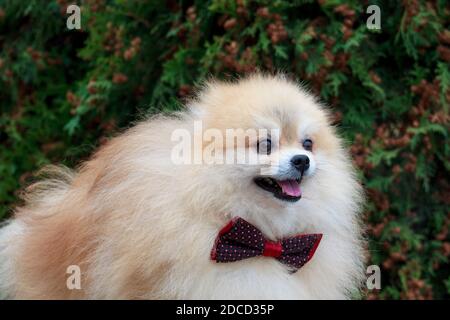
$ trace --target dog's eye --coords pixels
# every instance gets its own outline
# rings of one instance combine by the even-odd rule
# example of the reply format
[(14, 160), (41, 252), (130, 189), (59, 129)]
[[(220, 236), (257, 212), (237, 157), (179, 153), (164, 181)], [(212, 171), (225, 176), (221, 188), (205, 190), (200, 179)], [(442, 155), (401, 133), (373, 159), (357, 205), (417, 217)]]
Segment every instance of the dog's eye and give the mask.
[(271, 152), (271, 140), (269, 139), (265, 139), (258, 141), (257, 146), (257, 152), (263, 154), (267, 154), (268, 156)]
[(310, 151), (312, 151), (313, 143), (311, 139), (305, 139), (303, 142), (303, 146), (305, 150)]

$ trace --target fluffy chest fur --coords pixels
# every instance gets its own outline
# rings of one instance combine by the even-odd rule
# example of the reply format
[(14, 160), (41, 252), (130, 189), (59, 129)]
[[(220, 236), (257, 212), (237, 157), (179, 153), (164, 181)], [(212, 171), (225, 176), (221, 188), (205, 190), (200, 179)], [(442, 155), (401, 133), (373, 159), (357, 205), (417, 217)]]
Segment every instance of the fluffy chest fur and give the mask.
[[(291, 273), (288, 267), (269, 257), (257, 257), (230, 263), (216, 263), (210, 259), (211, 249), (222, 223), (205, 224), (201, 221), (190, 220), (182, 222), (179, 226), (171, 225), (173, 230), (164, 230), (165, 227), (156, 221), (152, 224), (162, 232), (159, 237), (148, 239), (145, 246), (131, 247), (128, 241), (104, 243), (94, 259), (99, 262), (92, 272), (97, 275), (90, 294), (95, 297), (110, 298), (121, 296), (126, 292), (132, 294), (131, 298), (196, 299), (346, 299), (358, 290), (362, 277), (362, 262), (360, 249), (350, 235), (342, 235), (327, 229), (313, 259), (295, 273)], [(135, 262), (138, 255), (141, 266), (135, 265), (133, 270), (140, 270), (136, 287), (130, 286), (130, 274), (124, 273), (114, 274), (114, 272), (125, 269), (131, 259)], [(120, 252), (129, 252), (123, 260), (116, 260), (112, 248), (116, 248)], [(116, 279), (113, 286), (110, 278)], [(142, 256), (144, 249), (146, 253)]]

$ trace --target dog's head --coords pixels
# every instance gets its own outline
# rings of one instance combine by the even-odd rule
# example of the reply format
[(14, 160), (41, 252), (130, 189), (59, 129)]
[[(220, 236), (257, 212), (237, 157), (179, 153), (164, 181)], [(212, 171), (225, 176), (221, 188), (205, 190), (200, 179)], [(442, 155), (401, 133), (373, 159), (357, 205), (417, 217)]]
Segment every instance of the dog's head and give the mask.
[(342, 149), (340, 141), (329, 123), (327, 113), (314, 98), (297, 85), (283, 77), (268, 77), (259, 75), (247, 78), (234, 83), (210, 83), (199, 95), (197, 100), (191, 103), (192, 114), (201, 121), (202, 131), (203, 160), (209, 156), (212, 171), (208, 171), (209, 186), (213, 186), (215, 193), (227, 199), (234, 199), (242, 205), (265, 210), (272, 208), (278, 211), (312, 201), (320, 201), (322, 205), (329, 205), (349, 198), (355, 193), (351, 164)]

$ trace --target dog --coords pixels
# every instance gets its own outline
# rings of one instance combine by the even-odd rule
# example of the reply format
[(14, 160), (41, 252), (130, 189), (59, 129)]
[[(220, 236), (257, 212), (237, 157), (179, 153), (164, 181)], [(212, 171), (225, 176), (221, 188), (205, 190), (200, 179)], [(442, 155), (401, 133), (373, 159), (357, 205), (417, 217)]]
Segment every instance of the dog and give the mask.
[[(295, 82), (282, 75), (255, 74), (230, 82), (208, 81), (186, 105), (185, 110), (171, 115), (152, 116), (110, 140), (76, 170), (59, 167), (47, 167), (44, 178), (24, 190), (25, 205), (14, 210), (14, 215), (0, 230), (0, 294), (6, 299), (349, 299), (359, 294), (364, 278), (365, 244), (360, 216), (364, 196), (350, 158), (330, 121), (330, 114), (313, 96)], [(237, 232), (250, 232), (259, 239), (259, 250), (233, 242)], [(297, 242), (307, 247), (288, 257), (281, 241), (302, 241), (313, 234), (312, 243)], [(224, 254), (227, 248), (253, 254), (243, 258)], [(255, 160), (235, 161), (245, 155)], [(231, 130), (234, 139), (225, 139)]]

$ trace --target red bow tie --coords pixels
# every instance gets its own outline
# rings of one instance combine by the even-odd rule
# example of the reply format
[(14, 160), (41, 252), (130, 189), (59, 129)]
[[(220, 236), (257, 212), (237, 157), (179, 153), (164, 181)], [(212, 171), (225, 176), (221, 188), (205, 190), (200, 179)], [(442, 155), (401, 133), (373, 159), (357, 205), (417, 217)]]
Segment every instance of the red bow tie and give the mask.
[(217, 262), (232, 262), (258, 256), (264, 256), (273, 257), (277, 259), (281, 262), (294, 268), (296, 271), (309, 261), (317, 248), (322, 237), (322, 234), (306, 234), (284, 239), (278, 242), (273, 242), (265, 238), (262, 233), (254, 226), (238, 216), (228, 223), (225, 227), (220, 230), (211, 253), (211, 259)]

